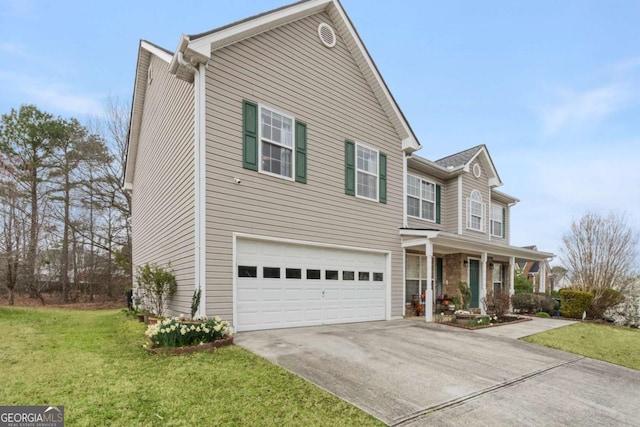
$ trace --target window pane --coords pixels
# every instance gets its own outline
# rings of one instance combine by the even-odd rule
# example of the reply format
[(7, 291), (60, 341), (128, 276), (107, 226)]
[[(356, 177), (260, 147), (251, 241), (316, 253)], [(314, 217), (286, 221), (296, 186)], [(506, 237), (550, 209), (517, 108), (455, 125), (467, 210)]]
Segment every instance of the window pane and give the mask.
[(263, 141), (262, 144), (262, 170), (287, 177), (291, 177), (291, 171), (292, 151), (288, 149)]
[(360, 196), (373, 199), (377, 199), (377, 176), (369, 175), (358, 171), (357, 176), (357, 194)]
[(263, 267), (263, 278), (280, 278), (280, 268), (278, 267)]
[(307, 269), (307, 273), (306, 278), (309, 280), (319, 280), (321, 277), (321, 270), (317, 269)]
[(419, 299), (419, 280), (406, 280), (406, 298), (405, 302), (408, 303), (412, 302), (412, 300), (418, 301)]
[(435, 189), (433, 184), (422, 181), (422, 198), (431, 201), (435, 201)]
[(502, 282), (502, 265), (500, 264), (494, 264), (493, 269), (493, 282)]
[(434, 202), (424, 201), (422, 203), (422, 218), (433, 220), (434, 220), (435, 215), (435, 211)]
[(415, 255), (406, 255), (406, 278), (416, 279), (420, 278), (419, 265), (419, 256)]
[(246, 278), (248, 277), (253, 278), (257, 277), (257, 267), (255, 266), (238, 266), (238, 277)]
[(417, 178), (412, 176), (408, 176), (407, 179), (407, 193), (412, 196), (420, 198), (419, 197), (421, 196), (420, 187), (420, 180)]
[(481, 228), (481, 220), (479, 217), (473, 216), (471, 218), (471, 228), (478, 230), (482, 229)]
[(407, 201), (407, 211), (408, 215), (413, 216), (419, 217), (420, 215), (420, 204), (419, 199), (418, 199), (408, 196)]
[(377, 175), (377, 152), (362, 146), (357, 145), (357, 165), (358, 169), (366, 171)]
[(355, 276), (353, 271), (343, 271), (343, 280), (354, 280)]
[(326, 270), (325, 273), (325, 279), (328, 280), (337, 280), (339, 279), (339, 275), (337, 270)]
[(359, 272), (358, 276), (358, 280), (363, 281), (369, 281), (370, 274), (368, 273), (370, 272)]
[(379, 272), (374, 272), (373, 275), (373, 281), (377, 281), (379, 282), (383, 281), (383, 273)]
[(300, 268), (286, 268), (286, 278), (289, 279), (301, 279), (302, 276)]

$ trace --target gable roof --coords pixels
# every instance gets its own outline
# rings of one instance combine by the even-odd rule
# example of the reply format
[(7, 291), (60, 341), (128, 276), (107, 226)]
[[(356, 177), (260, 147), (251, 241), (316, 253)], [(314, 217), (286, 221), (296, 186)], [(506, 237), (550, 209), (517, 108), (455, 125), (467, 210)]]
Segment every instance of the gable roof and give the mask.
[(169, 71), (184, 80), (193, 81), (193, 75), (189, 67), (206, 62), (214, 51), (270, 30), (321, 12), (327, 12), (333, 21), (335, 32), (342, 38), (397, 133), (402, 139), (402, 149), (409, 153), (419, 150), (421, 146), (409, 124), (396, 102), (348, 16), (338, 0), (305, 0), (288, 5), (203, 33), (192, 35), (183, 34), (170, 64)]
[(139, 46), (131, 111), (129, 126), (127, 154), (124, 181), (123, 185), (125, 189), (131, 189), (137, 153), (138, 141), (142, 119), (142, 111), (146, 94), (149, 65), (151, 61), (151, 56), (154, 55), (169, 64), (173, 56), (173, 53), (163, 48), (145, 40), (140, 40)]
[(485, 165), (489, 178), (489, 185), (492, 187), (497, 187), (502, 185), (502, 183), (490, 155), (486, 145), (482, 144), (448, 156), (435, 161), (435, 163), (450, 170), (455, 170), (461, 168), (467, 172), (470, 170), (470, 166), (473, 161), (480, 157)]
[(443, 167), (448, 168), (454, 168), (463, 167), (469, 163), (476, 155), (484, 145), (479, 145), (468, 149), (445, 157), (435, 161), (435, 163)]

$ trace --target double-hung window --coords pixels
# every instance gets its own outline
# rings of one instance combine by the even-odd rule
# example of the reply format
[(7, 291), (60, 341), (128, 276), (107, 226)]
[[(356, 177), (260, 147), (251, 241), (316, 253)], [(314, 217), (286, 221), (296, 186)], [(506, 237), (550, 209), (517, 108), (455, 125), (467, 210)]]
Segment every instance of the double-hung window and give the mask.
[(356, 196), (378, 201), (378, 153), (377, 151), (358, 144), (356, 144)]
[(436, 185), (432, 183), (411, 175), (408, 175), (407, 180), (407, 215), (432, 221), (436, 221)]
[(477, 190), (473, 190), (467, 200), (468, 220), (468, 229), (484, 232), (485, 230), (485, 221), (484, 219), (485, 205), (483, 202), (481, 193)]
[(376, 150), (355, 142), (349, 140), (345, 140), (345, 194), (371, 200), (382, 203), (387, 203), (387, 158), (385, 154)]
[(491, 209), (491, 235), (498, 237), (505, 237), (504, 230), (505, 225), (504, 222), (504, 208), (498, 205), (492, 204)]
[(294, 119), (290, 117), (260, 105), (260, 170), (267, 173), (279, 175), (293, 180), (294, 160), (295, 156), (293, 155), (294, 143)]
[(243, 154), (242, 162), (243, 168), (307, 184), (307, 127), (305, 123), (296, 120), (291, 116), (247, 100), (242, 101), (242, 122), (243, 136), (242, 140)]

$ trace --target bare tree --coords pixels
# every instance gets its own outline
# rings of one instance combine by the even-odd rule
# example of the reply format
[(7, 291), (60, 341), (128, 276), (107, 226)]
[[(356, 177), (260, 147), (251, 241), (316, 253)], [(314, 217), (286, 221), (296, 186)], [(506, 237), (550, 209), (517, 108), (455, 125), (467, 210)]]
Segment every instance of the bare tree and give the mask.
[(593, 212), (585, 214), (579, 221), (572, 223), (570, 232), (564, 235), (561, 253), (561, 260), (569, 272), (574, 286), (583, 290), (594, 292), (596, 300), (606, 288), (611, 288), (624, 292), (630, 284), (636, 267), (637, 257), (638, 233), (629, 226), (625, 215), (611, 212), (606, 217)]

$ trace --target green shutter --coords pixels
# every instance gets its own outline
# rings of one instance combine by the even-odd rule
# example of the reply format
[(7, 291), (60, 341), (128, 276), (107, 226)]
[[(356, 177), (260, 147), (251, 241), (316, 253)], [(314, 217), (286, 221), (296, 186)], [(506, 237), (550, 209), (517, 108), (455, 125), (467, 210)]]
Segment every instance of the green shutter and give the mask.
[(502, 211), (502, 238), (506, 238), (506, 210), (503, 206)]
[(356, 184), (355, 181), (355, 146), (354, 142), (345, 139), (345, 194), (350, 195), (355, 195), (355, 188)]
[(257, 104), (244, 100), (243, 103), (243, 166), (244, 168), (256, 171), (258, 170), (258, 109)]
[(387, 203), (387, 159), (386, 154), (380, 152), (379, 157), (379, 203)]
[(436, 204), (435, 209), (436, 210), (435, 214), (436, 218), (436, 222), (437, 224), (441, 224), (441, 186), (437, 184), (436, 185), (436, 192), (435, 196), (436, 200), (435, 199)]
[(295, 158), (295, 181), (306, 184), (307, 180), (307, 137), (306, 130), (307, 132), (306, 124), (296, 121), (295, 124), (295, 137), (296, 141)]

